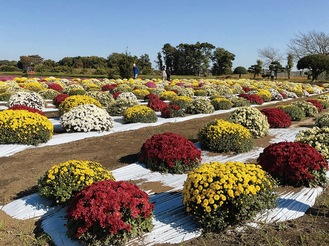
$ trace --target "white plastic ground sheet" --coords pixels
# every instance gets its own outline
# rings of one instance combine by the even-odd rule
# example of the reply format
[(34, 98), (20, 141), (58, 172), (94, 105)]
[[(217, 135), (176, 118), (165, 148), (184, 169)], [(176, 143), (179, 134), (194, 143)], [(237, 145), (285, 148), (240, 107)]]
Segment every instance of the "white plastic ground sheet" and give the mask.
[[(188, 216), (182, 203), (182, 196), (181, 192), (187, 174), (161, 174), (157, 172), (153, 172), (145, 168), (143, 164), (138, 163), (134, 163), (127, 166), (111, 171), (117, 180), (133, 180), (138, 181), (137, 185), (149, 182), (158, 182), (169, 188), (167, 192), (155, 193), (150, 190), (145, 192), (149, 193), (150, 201), (155, 203), (154, 216), (153, 222), (154, 226), (153, 230), (145, 235), (144, 239), (136, 239), (129, 242), (128, 245), (153, 245), (159, 243), (179, 243), (200, 236), (201, 231), (197, 226), (190, 216)], [(66, 207), (51, 207), (49, 202), (36, 193), (16, 200), (1, 207), (0, 208), (9, 215), (17, 219), (27, 219), (32, 218), (41, 219), (43, 228), (46, 233), (50, 235), (56, 246), (63, 245), (80, 245), (78, 242), (70, 240), (66, 235), (65, 219)], [(262, 222), (271, 223), (294, 219), (304, 215), (308, 208), (314, 204), (316, 197), (320, 195), (323, 190), (322, 188), (305, 188), (296, 193), (292, 192), (280, 195), (277, 207), (262, 214), (256, 215), (255, 222)], [(133, 130), (145, 127), (158, 125), (169, 122), (178, 122), (209, 115), (194, 115), (185, 117), (168, 119), (158, 118), (158, 122), (150, 124), (136, 123), (138, 124), (122, 124), (122, 117), (113, 117), (114, 121), (114, 127), (111, 132), (95, 133), (97, 132), (83, 133), (63, 133), (56, 135), (48, 142), (39, 146), (54, 145), (82, 139), (91, 137), (95, 137), (122, 131)], [(264, 148), (254, 148), (253, 151), (232, 156), (224, 155), (210, 156), (207, 151), (202, 151), (202, 163), (207, 162), (218, 161), (222, 162), (231, 161), (238, 161), (245, 162), (248, 160), (257, 158)], [(300, 127), (301, 128), (270, 129), (269, 133), (272, 137), (271, 142), (294, 141), (296, 134), (301, 130), (306, 128)], [(38, 148), (34, 146), (16, 145), (0, 145), (0, 156), (9, 156), (28, 148)], [(58, 119), (52, 119), (55, 128), (60, 126)], [(216, 111), (215, 114), (224, 113), (235, 109)], [(200, 147), (198, 143), (195, 146)], [(329, 179), (329, 171), (327, 175)]]

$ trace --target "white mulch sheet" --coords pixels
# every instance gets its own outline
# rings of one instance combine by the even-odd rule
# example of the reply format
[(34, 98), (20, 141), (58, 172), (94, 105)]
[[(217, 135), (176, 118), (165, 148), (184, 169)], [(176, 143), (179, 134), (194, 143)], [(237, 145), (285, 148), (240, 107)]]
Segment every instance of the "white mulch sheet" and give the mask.
[[(199, 236), (201, 233), (194, 221), (186, 213), (183, 205), (181, 191), (187, 175), (169, 174), (161, 174), (157, 172), (152, 172), (139, 163), (136, 163), (111, 171), (117, 180), (138, 180), (140, 185), (145, 182), (159, 182), (168, 187), (172, 187), (167, 192), (155, 193), (152, 191), (146, 191), (149, 195), (151, 201), (155, 203), (154, 218), (153, 220), (154, 228), (151, 232), (146, 234), (142, 242), (137, 240), (129, 242), (132, 246), (134, 244), (153, 245), (159, 243), (179, 243)], [(79, 245), (79, 243), (72, 241), (66, 236), (65, 217), (65, 207), (51, 207), (48, 201), (37, 194), (33, 194), (14, 201), (1, 207), (0, 208), (9, 215), (17, 219), (41, 218), (44, 231), (51, 236), (56, 245)], [(322, 188), (304, 188), (298, 192), (294, 193), (281, 194), (278, 200), (278, 207), (256, 216), (255, 222), (262, 222), (271, 223), (294, 219), (304, 215), (308, 208), (314, 204), (316, 197), (320, 195), (323, 190)], [(91, 137), (95, 137), (122, 131), (133, 130), (152, 125), (157, 125), (169, 122), (176, 122), (209, 115), (194, 115), (181, 118), (165, 119), (159, 118), (158, 122), (151, 124), (145, 124), (141, 123), (124, 125), (121, 121), (121, 117), (113, 117), (115, 123), (113, 131), (100, 133), (65, 133), (56, 135), (48, 142), (39, 146), (54, 145), (68, 142)], [(239, 161), (243, 162), (249, 159), (258, 157), (264, 148), (255, 148), (253, 151), (232, 156), (223, 155), (213, 156), (208, 156), (207, 151), (202, 151), (202, 158), (203, 162), (217, 161), (223, 162), (230, 161)], [(270, 129), (269, 133), (272, 137), (271, 142), (294, 141), (297, 132), (306, 128), (301, 128), (275, 129)], [(0, 156), (9, 156), (28, 148), (36, 148), (35, 146), (15, 145), (0, 145)], [(60, 127), (58, 119), (51, 119), (55, 127)], [(232, 111), (232, 110), (223, 111), (222, 110), (214, 113), (220, 113)]]

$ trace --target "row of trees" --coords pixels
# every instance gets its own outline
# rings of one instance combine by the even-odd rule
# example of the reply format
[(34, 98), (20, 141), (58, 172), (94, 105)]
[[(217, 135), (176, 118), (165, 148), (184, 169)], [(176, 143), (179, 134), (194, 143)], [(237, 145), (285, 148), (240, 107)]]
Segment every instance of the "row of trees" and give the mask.
[[(208, 76), (209, 74), (216, 75), (232, 74), (232, 65), (236, 55), (222, 48), (217, 47), (207, 42), (202, 43), (198, 42), (195, 44), (190, 44), (182, 43), (174, 47), (168, 43), (164, 44), (162, 51), (157, 53), (157, 58), (154, 62), (158, 65), (154, 71), (148, 54), (144, 54), (139, 57), (131, 55), (127, 50), (125, 53), (112, 53), (106, 58), (96, 56), (74, 57), (65, 57), (57, 62), (49, 59), (45, 60), (38, 55), (21, 56), (19, 61), (0, 60), (0, 71), (21, 71), (30, 72), (32, 71), (45, 73), (50, 72), (70, 74), (74, 73), (89, 74), (97, 74), (102, 75), (107, 74), (111, 77), (117, 77), (128, 78), (132, 76), (132, 64), (137, 63), (141, 75), (149, 74), (153, 74), (165, 67), (171, 70), (172, 75), (187, 75)], [(270, 71), (274, 71), (276, 77), (279, 72), (286, 71), (289, 79), (295, 61), (298, 69), (307, 69), (308, 75), (312, 76), (313, 80), (317, 79), (319, 75), (325, 71), (329, 71), (329, 36), (321, 32), (312, 31), (308, 33), (299, 33), (295, 38), (291, 39), (288, 45), (289, 50), (285, 55), (281, 51), (272, 47), (268, 47), (258, 50), (258, 55), (263, 59), (259, 59), (247, 69), (243, 67), (237, 67), (233, 72), (240, 74), (249, 72), (255, 77), (260, 75), (269, 76)], [(286, 56), (286, 65), (281, 64)]]

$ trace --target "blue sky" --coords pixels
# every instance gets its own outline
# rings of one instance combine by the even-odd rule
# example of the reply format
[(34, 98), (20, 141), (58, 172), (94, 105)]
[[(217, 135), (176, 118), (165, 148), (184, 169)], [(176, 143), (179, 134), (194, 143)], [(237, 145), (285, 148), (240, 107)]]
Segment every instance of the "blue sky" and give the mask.
[(306, 33), (313, 31), (329, 33), (329, 0), (275, 0), (271, 1), (253, 0), (168, 0), (164, 1), (156, 0), (141, 0), (137, 1), (125, 0), (0, 0), (0, 60), (19, 60), (20, 55), (39, 55), (45, 59), (51, 59), (57, 61), (65, 57), (84, 56), (98, 56), (106, 58), (113, 52), (123, 53), (127, 50), (132, 55), (139, 56), (147, 53), (153, 62), (165, 43), (170, 43), (173, 47), (183, 43), (193, 44), (197, 42), (207, 42), (227, 50), (236, 55), (232, 67), (243, 66), (247, 68), (259, 59), (258, 50), (268, 47), (272, 47), (286, 53), (290, 39), (295, 38), (299, 32)]

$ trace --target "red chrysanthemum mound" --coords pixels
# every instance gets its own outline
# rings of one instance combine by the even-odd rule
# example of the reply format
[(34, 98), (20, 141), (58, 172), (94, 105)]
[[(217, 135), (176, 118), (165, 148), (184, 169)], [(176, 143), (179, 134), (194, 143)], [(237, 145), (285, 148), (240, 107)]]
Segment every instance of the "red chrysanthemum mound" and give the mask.
[(292, 124), (290, 116), (280, 108), (264, 108), (266, 109), (262, 109), (261, 111), (267, 118), (269, 125), (270, 123), (270, 128), (286, 128), (290, 126)]
[(164, 108), (168, 107), (168, 105), (163, 101), (157, 97), (151, 96), (153, 97), (149, 97), (149, 100), (147, 106), (149, 107), (155, 111), (160, 111)]
[(201, 152), (192, 142), (180, 135), (174, 133), (166, 132), (161, 134), (155, 134), (142, 145), (140, 153), (140, 161), (146, 164), (149, 169), (156, 171), (174, 173), (184, 173), (193, 169), (200, 164), (201, 160)]
[(77, 194), (70, 203), (67, 210), (67, 233), (70, 238), (81, 241), (89, 245), (123, 245), (130, 237), (140, 236), (144, 233), (152, 230), (152, 220), (154, 204), (150, 203), (148, 197), (147, 193), (139, 189), (136, 185), (123, 181), (116, 182), (112, 180), (104, 180), (85, 187), (82, 191)]
[(59, 84), (55, 83), (50, 83), (48, 86), (49, 89), (52, 89), (57, 91), (58, 92), (62, 92), (63, 91), (63, 87)]
[(256, 94), (251, 94), (241, 93), (243, 94), (239, 94), (238, 96), (246, 99), (252, 104), (256, 104), (260, 105), (264, 103), (264, 101), (261, 96), (260, 96)]
[(113, 94), (113, 90), (116, 86), (117, 88), (117, 84), (107, 84), (101, 87), (102, 91), (108, 91), (112, 94)]
[(324, 108), (320, 101), (312, 99), (308, 99), (310, 100), (306, 100), (306, 102), (310, 102), (311, 103), (317, 108), (318, 112), (321, 112)]
[(45, 114), (41, 111), (37, 109), (27, 106), (23, 105), (15, 105), (13, 106), (8, 108), (8, 109), (15, 110), (26, 110), (33, 113), (37, 113), (43, 116), (45, 116)]
[(69, 97), (69, 95), (67, 94), (60, 94), (56, 96), (53, 100), (53, 104), (57, 107), (59, 107), (59, 104), (63, 102), (65, 99)]
[(291, 185), (296, 187), (303, 186), (311, 187), (316, 186), (322, 186), (326, 184), (326, 170), (328, 170), (328, 163), (320, 153), (314, 148), (308, 144), (297, 142), (281, 142), (272, 144), (265, 148), (258, 158), (257, 160), (264, 170), (271, 174), (272, 176), (280, 181), (282, 185)]

